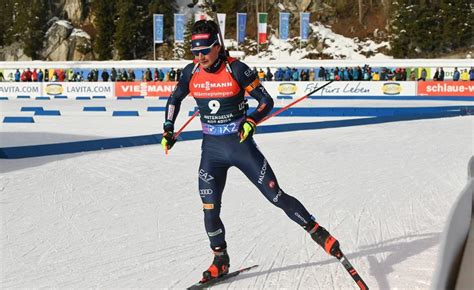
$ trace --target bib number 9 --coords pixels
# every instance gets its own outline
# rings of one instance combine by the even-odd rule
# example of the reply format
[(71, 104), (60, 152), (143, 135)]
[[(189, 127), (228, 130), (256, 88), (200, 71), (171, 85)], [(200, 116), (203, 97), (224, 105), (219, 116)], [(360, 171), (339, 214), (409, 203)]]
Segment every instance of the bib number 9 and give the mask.
[(209, 101), (208, 105), (211, 111), (211, 114), (216, 114), (218, 111), (220, 107), (220, 105), (219, 101), (215, 100), (211, 100), (213, 101)]

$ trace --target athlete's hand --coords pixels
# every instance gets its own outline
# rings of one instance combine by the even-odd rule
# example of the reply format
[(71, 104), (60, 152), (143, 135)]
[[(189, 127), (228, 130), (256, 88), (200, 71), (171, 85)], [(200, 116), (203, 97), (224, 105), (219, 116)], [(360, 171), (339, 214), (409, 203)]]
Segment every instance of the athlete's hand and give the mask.
[(247, 138), (251, 138), (256, 131), (256, 123), (253, 119), (249, 118), (246, 118), (240, 125), (239, 129), (240, 143), (244, 142)]
[(168, 150), (172, 148), (176, 141), (174, 138), (174, 124), (170, 121), (166, 121), (163, 126), (163, 130), (164, 130), (162, 137), (161, 144), (166, 153), (168, 152)]

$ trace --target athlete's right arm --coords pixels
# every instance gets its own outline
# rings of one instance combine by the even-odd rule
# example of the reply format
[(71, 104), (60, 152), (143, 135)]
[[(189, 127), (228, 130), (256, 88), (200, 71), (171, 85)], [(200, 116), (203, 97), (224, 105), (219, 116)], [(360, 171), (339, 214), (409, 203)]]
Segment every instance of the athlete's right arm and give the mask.
[(165, 113), (165, 123), (168, 122), (174, 123), (176, 119), (179, 112), (181, 103), (184, 98), (189, 94), (189, 83), (191, 79), (194, 66), (193, 62), (186, 66), (183, 70), (179, 81), (173, 92), (171, 94), (167, 101)]
[(165, 121), (163, 125), (163, 134), (161, 144), (166, 153), (168, 149), (171, 149), (175, 142), (174, 135), (174, 123), (176, 119), (179, 112), (181, 103), (184, 98), (188, 95), (189, 91), (189, 83), (191, 79), (193, 70), (195, 65), (191, 63), (184, 68), (181, 75), (180, 79), (174, 90), (169, 97), (166, 105), (165, 114)]

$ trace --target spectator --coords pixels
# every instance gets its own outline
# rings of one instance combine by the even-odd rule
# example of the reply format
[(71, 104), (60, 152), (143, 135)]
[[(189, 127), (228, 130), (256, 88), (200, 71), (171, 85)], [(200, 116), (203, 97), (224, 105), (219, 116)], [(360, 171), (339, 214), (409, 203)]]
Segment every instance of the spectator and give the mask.
[(169, 80), (172, 81), (176, 81), (176, 70), (175, 72), (174, 68), (171, 68), (170, 72), (169, 70)]
[(155, 81), (159, 81), (159, 72), (157, 68), (156, 67), (153, 74), (153, 78), (152, 75), (151, 71), (148, 67), (145, 72), (145, 81), (149, 82), (150, 81), (154, 80)]
[(421, 72), (421, 75), (419, 79), (418, 77), (418, 81), (426, 81), (427, 76), (427, 72), (425, 68), (423, 68)]
[(39, 82), (43, 82), (44, 75), (42, 70), (40, 68), (38, 71), (37, 77), (37, 81)]
[(58, 78), (59, 83), (60, 82), (64, 82), (65, 78), (66, 78), (65, 73), (63, 69), (60, 69), (57, 74)]
[(93, 69), (93, 78), (94, 82), (97, 82), (99, 79), (99, 73), (98, 69)]
[(461, 81), (469, 81), (469, 74), (467, 70), (468, 69), (464, 69), (461, 74)]
[(103, 69), (101, 76), (102, 80), (102, 81), (107, 82), (108, 82), (109, 76), (109, 74), (106, 69)]
[(470, 81), (474, 81), (474, 68), (472, 67), (471, 66), (469, 73), (469, 79)]
[(409, 80), (410, 81), (416, 81), (416, 76), (415, 71), (413, 68), (410, 73)]
[(311, 81), (315, 81), (315, 77), (316, 73), (315, 74), (315, 70), (314, 68), (309, 71), (309, 75), (308, 80)]
[(121, 81), (125, 82), (128, 81), (129, 77), (127, 71), (124, 69), (123, 68)]
[(31, 76), (31, 80), (34, 82), (37, 82), (38, 80), (37, 70), (35, 69), (34, 69)]
[(374, 81), (378, 81), (380, 80), (380, 76), (378, 72), (376, 71), (374, 71), (372, 76), (372, 80)]
[(275, 73), (275, 81), (282, 81), (284, 76), (284, 72), (283, 72), (282, 68), (278, 68), (276, 72)]
[(296, 68), (293, 68), (292, 71), (291, 80), (293, 81), (297, 81), (299, 80), (299, 76), (298, 71)]
[(117, 77), (117, 72), (115, 68), (112, 68), (111, 73), (111, 81), (114, 82), (116, 81)]
[(440, 81), (444, 81), (445, 75), (444, 69), (441, 67), (440, 69), (440, 73), (438, 79)]
[(0, 71), (0, 82), (1, 82), (5, 81), (4, 74), (3, 76), (3, 71)]
[(265, 73), (260, 67), (260, 69), (258, 73), (258, 77), (260, 81), (265, 81)]
[(270, 69), (271, 68), (267, 68), (266, 76), (266, 80), (268, 81), (272, 81), (273, 79), (273, 74)]
[(92, 82), (94, 78), (93, 74), (94, 74), (93, 70), (90, 70), (87, 76), (87, 80), (90, 82)]
[(325, 68), (321, 66), (319, 69), (318, 76), (318, 81), (321, 81), (326, 80), (326, 72)]
[(181, 69), (177, 69), (176, 74), (176, 81), (179, 81), (181, 76)]
[(160, 69), (162, 70), (159, 70), (159, 81), (163, 81), (165, 77), (164, 70)]
[(51, 79), (52, 82), (57, 82), (58, 80), (58, 75), (56, 71), (54, 71), (54, 72)]
[(292, 76), (292, 72), (290, 68), (288, 66), (284, 72), (284, 75), (283, 80), (286, 81), (290, 81)]
[(457, 67), (456, 66), (453, 74), (453, 81), (459, 81), (460, 77), (460, 72), (459, 72)]
[(45, 69), (44, 76), (44, 81), (47, 82), (49, 81), (49, 70), (47, 69)]
[(439, 68), (436, 68), (436, 71), (433, 77), (434, 82), (435, 81), (438, 81), (439, 79)]
[(133, 82), (134, 80), (135, 82), (136, 77), (135, 73), (133, 69), (129, 69), (128, 72), (128, 80)]

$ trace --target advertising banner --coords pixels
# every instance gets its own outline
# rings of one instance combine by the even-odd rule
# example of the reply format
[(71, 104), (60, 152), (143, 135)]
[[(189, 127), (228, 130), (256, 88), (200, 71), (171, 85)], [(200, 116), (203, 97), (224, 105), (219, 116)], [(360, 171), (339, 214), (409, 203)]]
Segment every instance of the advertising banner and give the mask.
[(145, 97), (156, 97), (169, 96), (173, 91), (177, 83), (178, 82), (115, 82), (115, 93), (116, 97), (144, 96)]
[(163, 33), (164, 21), (163, 14), (155, 14), (153, 15), (154, 23), (154, 43), (163, 43)]
[(176, 43), (180, 43), (184, 42), (185, 19), (185, 15), (183, 14), (174, 14), (174, 29), (175, 41)]
[(0, 96), (5, 97), (16, 97), (21, 95), (25, 96), (29, 96), (33, 98), (41, 95), (41, 83), (25, 82), (26, 83), (16, 82), (0, 82)]
[(474, 96), (474, 81), (442, 81), (444, 82), (436, 81), (429, 81), (425, 82), (418, 82), (418, 89), (417, 93), (421, 96), (467, 96), (471, 97)]
[[(416, 86), (417, 82), (369, 82), (347, 81), (339, 81), (332, 83), (323, 89), (312, 95), (315, 96), (416, 96)], [(296, 82), (263, 82), (263, 84), (272, 97), (283, 96), (291, 96), (295, 98), (300, 97), (324, 85), (327, 82), (315, 82), (300, 81)]]
[(309, 31), (310, 13), (308, 12), (301, 12), (300, 15), (300, 33), (301, 41), (307, 41), (309, 36)]
[(287, 40), (289, 35), (289, 23), (290, 13), (286, 12), (280, 12), (279, 17), (279, 35), (280, 40)]
[(73, 98), (80, 96), (87, 96), (91, 97), (96, 96), (105, 96), (106, 98), (110, 98), (114, 97), (114, 87), (113, 83), (109, 82), (53, 82), (49, 83), (42, 83), (42, 96), (51, 96), (64, 95)]
[(246, 20), (247, 14), (245, 13), (237, 13), (237, 37), (236, 37), (239, 44), (244, 42), (245, 41), (246, 33)]
[(223, 39), (225, 39), (225, 32), (226, 14), (224, 13), (217, 13), (218, 20), (219, 24), (219, 26), (221, 33)]

